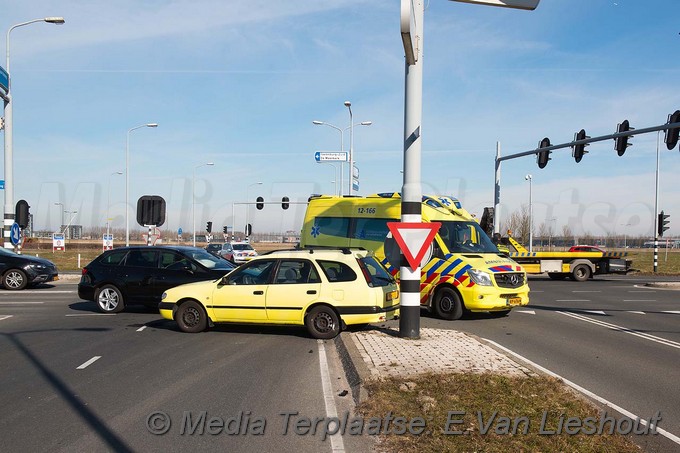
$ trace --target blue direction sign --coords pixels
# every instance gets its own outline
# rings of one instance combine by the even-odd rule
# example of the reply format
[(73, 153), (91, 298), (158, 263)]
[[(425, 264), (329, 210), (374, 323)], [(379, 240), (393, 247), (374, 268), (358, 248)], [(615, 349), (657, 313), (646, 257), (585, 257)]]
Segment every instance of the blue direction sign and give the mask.
[(343, 162), (348, 161), (348, 156), (347, 158), (348, 152), (320, 152), (316, 151), (314, 155), (316, 162), (338, 161)]
[(12, 244), (14, 245), (18, 245), (21, 239), (21, 231), (19, 226), (16, 222), (14, 223), (13, 223), (10, 229), (10, 239)]
[(9, 89), (9, 76), (7, 72), (4, 68), (0, 67), (0, 89), (4, 90), (5, 93), (8, 93)]
[(0, 180), (0, 190), (4, 190), (5, 188), (5, 180)]
[(182, 227), (178, 228), (178, 236), (181, 236), (183, 232), (182, 228), (180, 228)]

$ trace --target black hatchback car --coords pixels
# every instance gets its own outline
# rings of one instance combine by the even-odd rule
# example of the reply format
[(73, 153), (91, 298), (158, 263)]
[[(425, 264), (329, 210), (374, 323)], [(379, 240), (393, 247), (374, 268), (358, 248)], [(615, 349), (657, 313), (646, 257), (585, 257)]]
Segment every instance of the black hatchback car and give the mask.
[(103, 253), (82, 269), (82, 276), (78, 286), (78, 295), (82, 299), (96, 302), (100, 311), (106, 313), (115, 313), (123, 310), (126, 305), (138, 304), (157, 307), (163, 293), (166, 289), (185, 283), (217, 279), (229, 273), (235, 266), (227, 261), (215, 256), (200, 248), (184, 246), (131, 246), (113, 249)]
[(20, 255), (0, 247), (0, 274), (2, 277), (2, 285), (5, 289), (12, 290), (20, 290), (30, 286), (36, 286), (41, 283), (58, 280), (58, 272), (57, 268), (51, 261), (41, 258), (24, 255)]

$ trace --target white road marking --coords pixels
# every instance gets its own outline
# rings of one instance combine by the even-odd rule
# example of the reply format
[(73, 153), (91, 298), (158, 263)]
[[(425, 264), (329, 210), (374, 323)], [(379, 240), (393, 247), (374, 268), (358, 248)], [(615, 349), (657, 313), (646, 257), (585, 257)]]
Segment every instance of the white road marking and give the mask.
[[(319, 347), (319, 355), (320, 367), (322, 386), (326, 411), (326, 416), (330, 418), (337, 418), (338, 416), (334, 398), (328, 365), (324, 342), (320, 338), (317, 342)], [(332, 452), (344, 453), (345, 452), (343, 439), (339, 431), (338, 433), (330, 436)]]
[(12, 301), (8, 302), (0, 302), (0, 306), (13, 305), (21, 305), (40, 304), (44, 304), (44, 302), (38, 302), (28, 301), (24, 302), (18, 301)]
[(637, 314), (645, 315), (646, 313), (642, 311), (628, 311), (628, 313)]
[(114, 316), (117, 314), (113, 313), (85, 313), (83, 314), (68, 314), (64, 315), (67, 317), (71, 317), (90, 316)]
[(145, 326), (147, 325), (143, 326), (136, 330), (138, 332), (140, 332), (144, 330), (147, 326)]
[(596, 290), (574, 290), (571, 292), (576, 293), (599, 293), (602, 291)]
[(627, 302), (654, 302), (657, 300), (651, 299), (646, 299), (648, 300), (642, 299), (625, 299), (622, 301)]
[[(567, 385), (587, 396), (605, 405), (610, 407), (625, 416), (633, 420), (639, 419), (641, 424), (647, 426), (647, 421), (642, 418), (637, 416), (631, 412), (611, 402), (567, 379), (549, 370), (497, 343), (490, 340), (485, 340), (504, 351), (521, 360), (533, 367), (549, 375), (562, 381)], [(657, 432), (675, 443), (680, 445), (680, 437), (677, 436), (657, 426), (655, 428)]]
[(14, 315), (3, 315), (5, 316), (0, 316), (0, 321), (6, 319), (7, 319), (13, 316)]
[(654, 293), (657, 291), (655, 290), (630, 290), (626, 292), (633, 293)]
[(559, 300), (556, 300), (556, 302), (590, 302), (590, 300), (586, 299), (563, 299)]
[(530, 314), (535, 315), (535, 311), (533, 310), (515, 310), (515, 312), (519, 313)]
[(675, 314), (680, 314), (680, 311), (662, 311), (662, 313)]
[(594, 314), (603, 315), (607, 316), (607, 315), (604, 311), (598, 310), (582, 310), (585, 312)]
[(625, 333), (644, 339), (675, 348), (680, 350), (680, 343), (670, 340), (628, 328), (605, 322), (600, 320), (596, 320), (579, 314), (560, 311), (556, 312), (580, 320), (601, 326), (613, 330)]
[(100, 356), (95, 356), (93, 357), (76, 368), (77, 369), (79, 370), (84, 369), (102, 357)]

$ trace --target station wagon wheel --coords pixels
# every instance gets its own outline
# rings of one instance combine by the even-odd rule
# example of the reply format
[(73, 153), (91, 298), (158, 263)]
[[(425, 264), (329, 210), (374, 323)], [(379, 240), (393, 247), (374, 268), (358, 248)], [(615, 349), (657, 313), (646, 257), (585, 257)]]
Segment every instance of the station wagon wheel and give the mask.
[(200, 304), (194, 301), (188, 301), (181, 304), (176, 312), (175, 319), (179, 327), (183, 332), (192, 333), (197, 333), (206, 330), (208, 324), (206, 312)]
[(455, 320), (460, 319), (463, 313), (463, 305), (458, 294), (453, 290), (449, 288), (442, 288), (436, 295), (434, 303), (434, 310), (436, 315), (442, 319), (451, 320)]
[(13, 269), (4, 274), (2, 282), (4, 287), (9, 290), (19, 290), (24, 289), (27, 285), (28, 281), (26, 275), (23, 271), (17, 269)]
[(95, 299), (99, 310), (104, 313), (117, 313), (123, 310), (124, 306), (124, 302), (122, 294), (118, 288), (112, 285), (105, 285), (98, 289)]
[(337, 336), (340, 332), (340, 322), (337, 314), (332, 308), (322, 305), (318, 305), (311, 310), (307, 315), (305, 319), (305, 324), (309, 333), (313, 338), (320, 339), (331, 339)]

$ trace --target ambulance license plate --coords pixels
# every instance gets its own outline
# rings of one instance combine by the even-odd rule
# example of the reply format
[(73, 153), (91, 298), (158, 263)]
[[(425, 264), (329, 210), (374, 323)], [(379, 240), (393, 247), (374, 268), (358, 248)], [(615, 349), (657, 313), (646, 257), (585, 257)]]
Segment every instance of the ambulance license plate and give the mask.
[(517, 306), (521, 304), (521, 298), (517, 297), (518, 298), (509, 298), (507, 301), (507, 305), (512, 306)]

